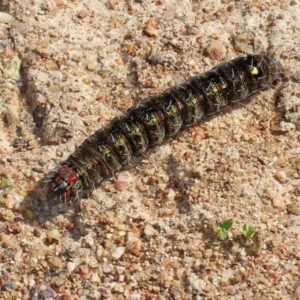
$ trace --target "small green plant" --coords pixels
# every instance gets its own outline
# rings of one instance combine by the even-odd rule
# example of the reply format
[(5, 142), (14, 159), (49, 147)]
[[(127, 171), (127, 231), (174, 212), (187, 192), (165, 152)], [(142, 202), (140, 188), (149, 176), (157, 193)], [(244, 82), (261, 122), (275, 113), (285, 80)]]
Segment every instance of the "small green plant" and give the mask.
[(3, 196), (8, 188), (11, 187), (11, 184), (7, 179), (0, 177), (0, 199)]
[(253, 227), (249, 226), (246, 224), (244, 224), (243, 227), (243, 235), (247, 238), (251, 238), (254, 234), (255, 233), (255, 229)]
[(218, 222), (217, 225), (217, 234), (220, 239), (223, 240), (227, 238), (229, 230), (230, 230), (233, 225), (233, 219), (229, 219), (223, 222)]
[(251, 239), (254, 245), (258, 248), (260, 247), (260, 244), (258, 236), (256, 233), (255, 227), (254, 229), (253, 227), (246, 225), (248, 224), (244, 224), (242, 230), (243, 234), (246, 239)]

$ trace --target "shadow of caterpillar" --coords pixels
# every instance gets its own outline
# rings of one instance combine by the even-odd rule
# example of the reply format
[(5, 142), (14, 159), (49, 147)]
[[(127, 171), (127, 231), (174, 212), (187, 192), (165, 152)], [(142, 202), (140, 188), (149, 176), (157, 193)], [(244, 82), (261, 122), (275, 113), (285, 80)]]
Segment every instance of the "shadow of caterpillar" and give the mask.
[(59, 166), (53, 172), (48, 188), (50, 195), (70, 200), (79, 198), (79, 193), (84, 190), (90, 190), (98, 185), (106, 178), (118, 171), (125, 165), (129, 163), (133, 156), (137, 156), (145, 152), (148, 148), (162, 144), (165, 138), (175, 136), (180, 130), (199, 122), (203, 116), (217, 112), (228, 104), (238, 102), (261, 90), (268, 88), (279, 81), (282, 68), (281, 63), (269, 55), (248, 55), (239, 57), (225, 63), (220, 64), (205, 73), (192, 77), (183, 84), (170, 88), (160, 94), (148, 97), (129, 109), (125, 114), (112, 120), (110, 124), (97, 131), (84, 141), (82, 145)]

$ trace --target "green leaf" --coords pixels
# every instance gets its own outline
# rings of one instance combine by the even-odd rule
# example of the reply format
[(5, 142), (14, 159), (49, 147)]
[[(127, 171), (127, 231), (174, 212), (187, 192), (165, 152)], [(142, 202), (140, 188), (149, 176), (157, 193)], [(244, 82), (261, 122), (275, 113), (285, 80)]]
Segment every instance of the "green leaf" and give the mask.
[(11, 185), (11, 184), (7, 179), (0, 177), (0, 189), (5, 189), (12, 186)]
[(0, 197), (2, 197), (5, 193), (8, 188), (12, 186), (12, 185), (7, 179), (0, 177)]
[(228, 235), (228, 231), (229, 231), (233, 224), (233, 219), (230, 219), (223, 222), (218, 222), (217, 225), (218, 237), (222, 240), (226, 239)]
[(254, 234), (256, 230), (254, 230), (256, 229), (252, 227), (247, 225), (248, 224), (244, 224), (243, 227), (243, 235), (247, 238), (251, 238)]
[(228, 235), (228, 231), (222, 230), (221, 229), (218, 233), (218, 237), (222, 240), (226, 239)]
[(233, 219), (229, 219), (223, 222), (223, 228), (228, 231), (229, 230), (230, 230), (233, 225)]

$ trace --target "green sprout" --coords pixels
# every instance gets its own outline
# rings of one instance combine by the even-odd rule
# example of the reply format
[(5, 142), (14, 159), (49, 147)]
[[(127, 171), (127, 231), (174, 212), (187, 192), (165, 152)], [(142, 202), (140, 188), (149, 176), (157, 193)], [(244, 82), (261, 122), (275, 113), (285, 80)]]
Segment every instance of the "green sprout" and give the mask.
[(220, 239), (223, 240), (227, 238), (229, 230), (230, 230), (233, 225), (233, 219), (229, 219), (223, 222), (218, 222), (217, 225), (217, 234)]
[(260, 244), (258, 236), (256, 232), (255, 228), (252, 227), (247, 225), (248, 224), (244, 224), (242, 230), (244, 237), (248, 239), (251, 239), (254, 245), (258, 248), (260, 247)]
[(2, 197), (6, 192), (9, 187), (11, 187), (11, 184), (7, 179), (0, 177), (0, 197)]
[(243, 235), (247, 238), (252, 238), (253, 234), (254, 236), (255, 230), (253, 227), (249, 226), (246, 224), (244, 224), (243, 229)]

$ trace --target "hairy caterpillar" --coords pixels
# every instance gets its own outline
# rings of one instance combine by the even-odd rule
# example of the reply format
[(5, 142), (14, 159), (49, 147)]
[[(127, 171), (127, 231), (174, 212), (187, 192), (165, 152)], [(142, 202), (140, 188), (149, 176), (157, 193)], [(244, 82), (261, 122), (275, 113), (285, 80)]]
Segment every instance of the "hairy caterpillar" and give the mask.
[(138, 156), (151, 147), (161, 144), (165, 138), (174, 136), (182, 129), (197, 123), (206, 115), (217, 112), (228, 104), (240, 101), (259, 91), (267, 88), (279, 81), (282, 65), (270, 55), (246, 55), (218, 65), (203, 74), (192, 77), (183, 84), (170, 88), (160, 94), (148, 97), (129, 109), (124, 115), (114, 118), (109, 125), (97, 131), (83, 142), (81, 146), (72, 154), (68, 157), (66, 161), (55, 170), (49, 184), (49, 193), (67, 199), (79, 198), (79, 193), (83, 190), (89, 190), (96, 187), (106, 178), (118, 171), (125, 165), (129, 163), (133, 156)]

